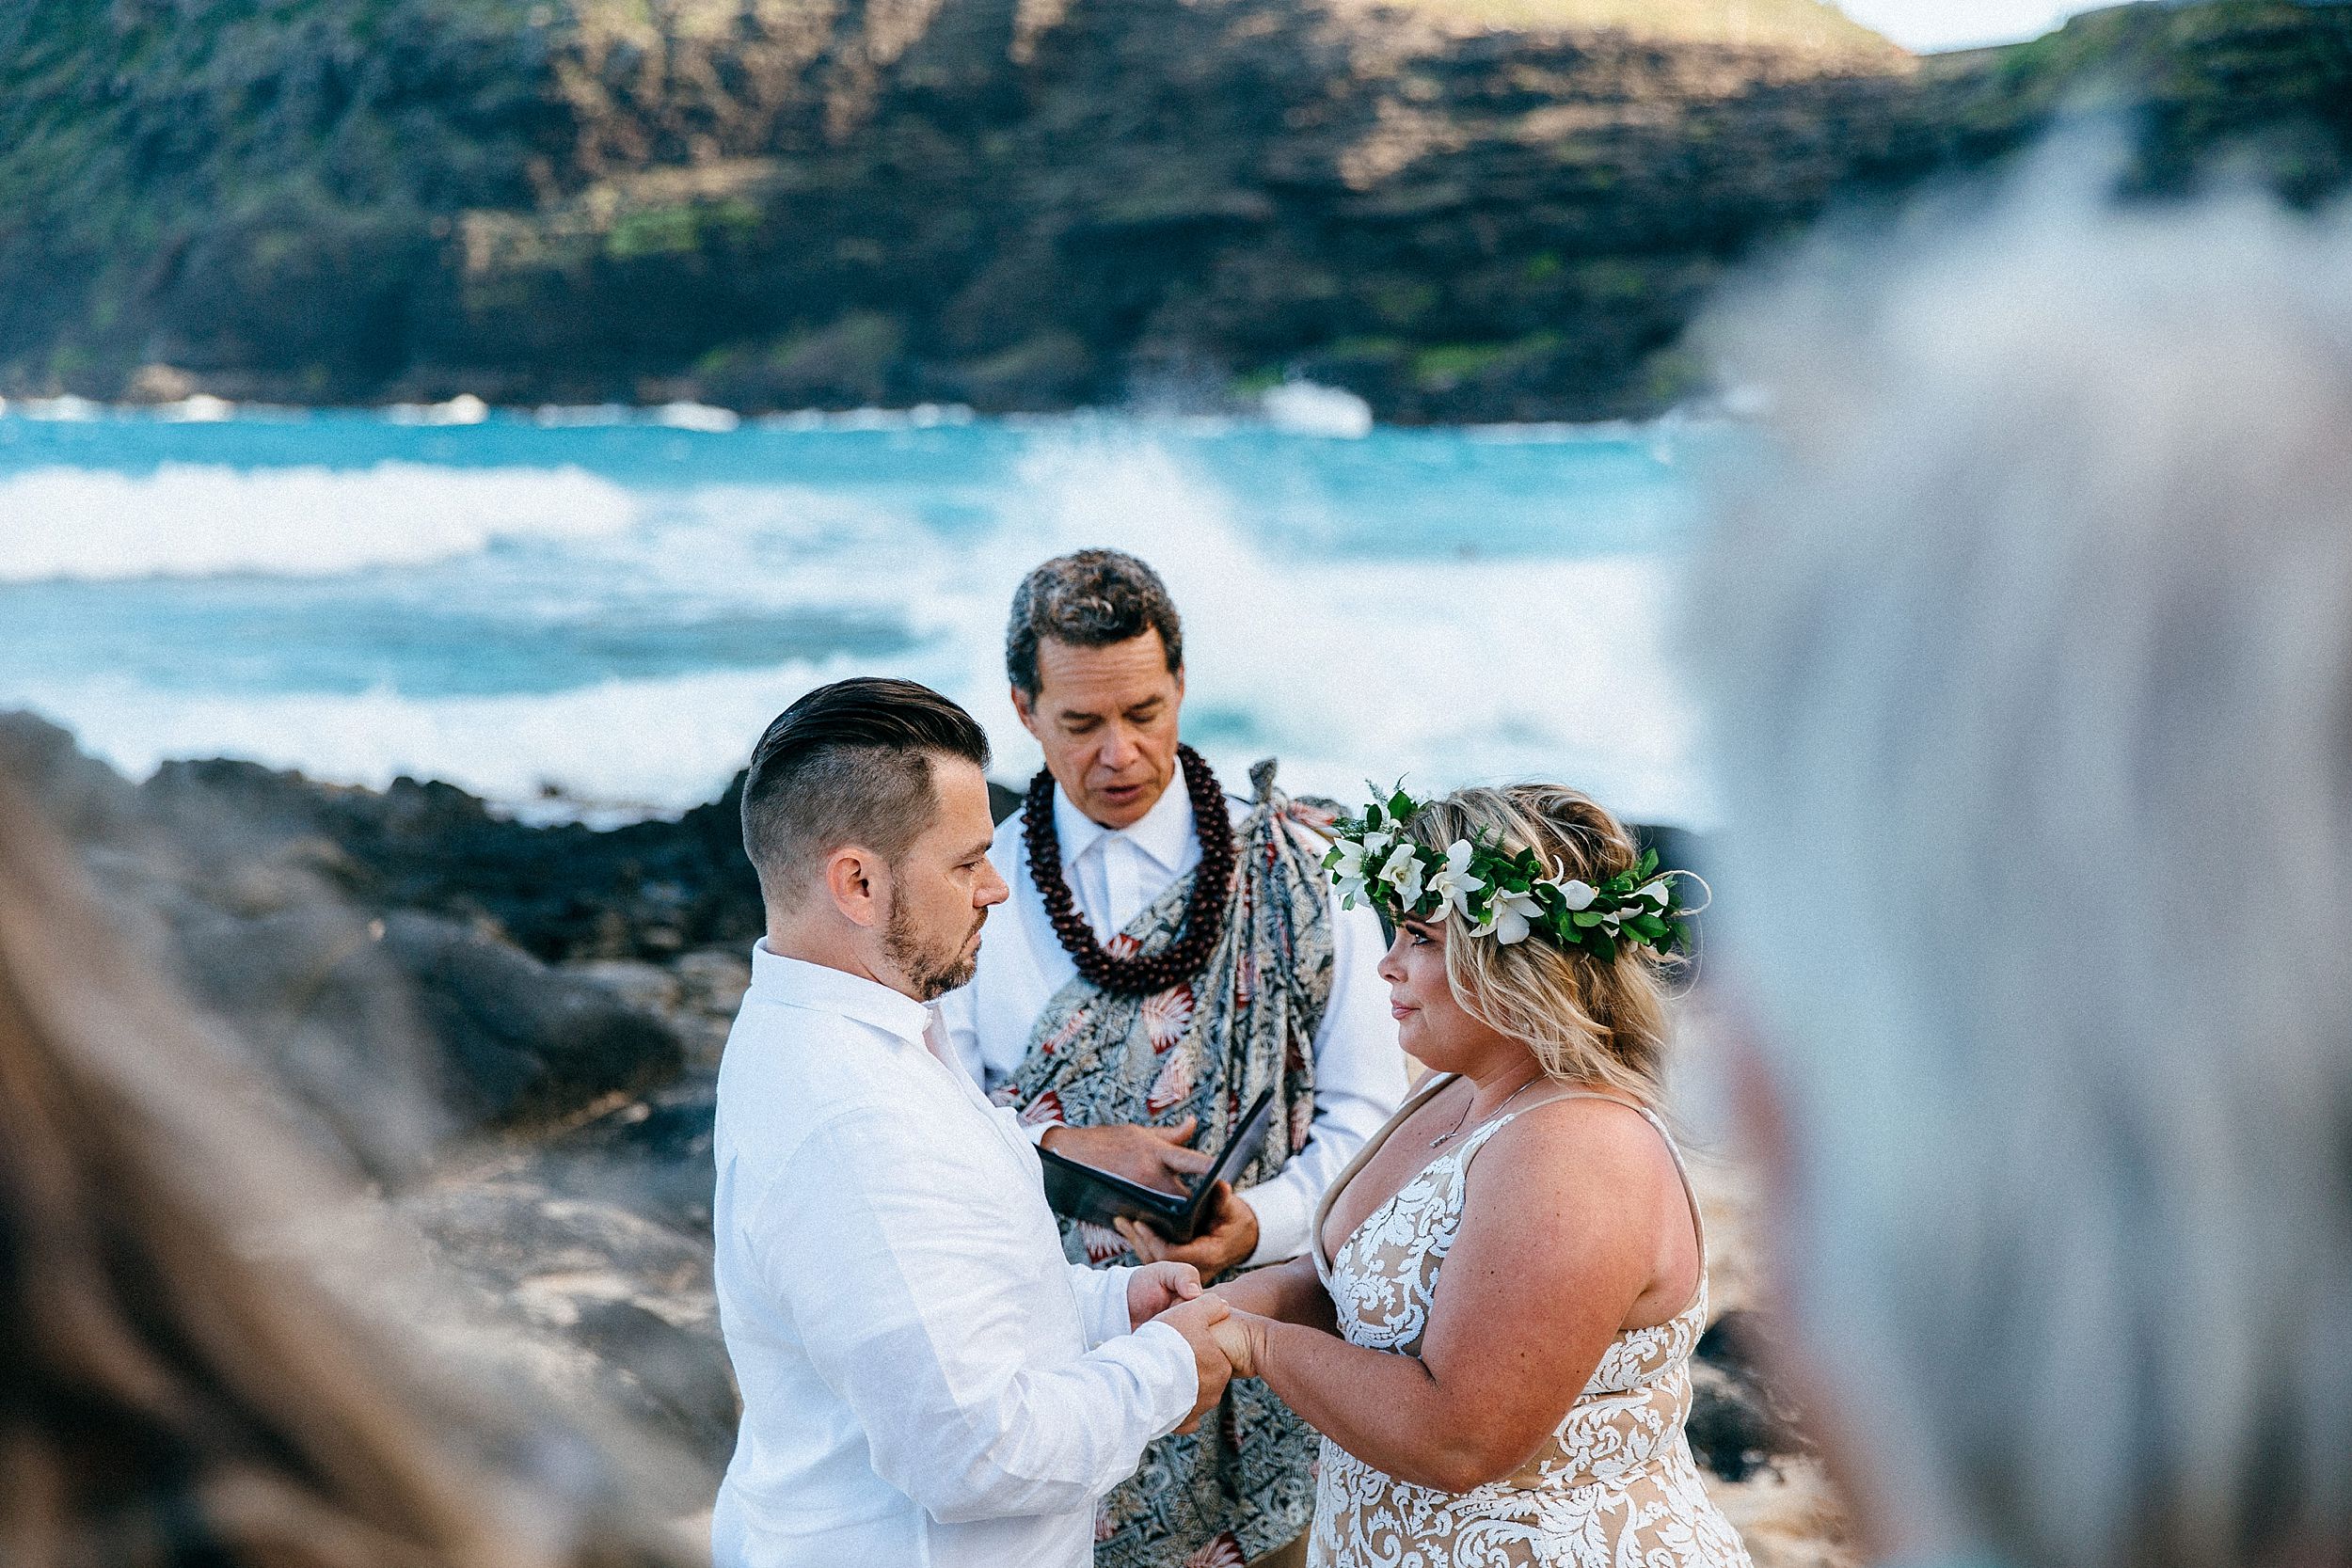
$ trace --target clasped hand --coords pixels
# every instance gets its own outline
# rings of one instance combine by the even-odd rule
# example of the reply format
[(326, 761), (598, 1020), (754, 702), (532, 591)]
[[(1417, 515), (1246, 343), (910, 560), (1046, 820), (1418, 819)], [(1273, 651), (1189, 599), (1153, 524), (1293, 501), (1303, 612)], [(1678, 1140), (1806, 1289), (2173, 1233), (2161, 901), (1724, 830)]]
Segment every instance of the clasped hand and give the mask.
[(1185, 1420), (1174, 1430), (1184, 1433), (1197, 1431), (1204, 1414), (1218, 1402), (1232, 1376), (1254, 1376), (1263, 1323), (1248, 1314), (1235, 1312), (1220, 1295), (1202, 1290), (1198, 1271), (1188, 1263), (1165, 1261), (1138, 1267), (1129, 1277), (1127, 1295), (1132, 1327), (1150, 1322), (1164, 1323), (1182, 1336), (1194, 1354), (1199, 1385), (1196, 1401)]

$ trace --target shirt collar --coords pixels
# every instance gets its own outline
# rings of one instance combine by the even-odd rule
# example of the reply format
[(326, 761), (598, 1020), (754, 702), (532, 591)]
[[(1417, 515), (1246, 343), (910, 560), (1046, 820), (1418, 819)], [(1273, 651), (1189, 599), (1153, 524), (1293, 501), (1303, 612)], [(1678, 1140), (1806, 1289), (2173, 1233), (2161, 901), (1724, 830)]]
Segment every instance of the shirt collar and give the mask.
[(876, 1028), (910, 1043), (922, 1044), (931, 1015), (930, 1007), (875, 981), (839, 970), (774, 954), (762, 937), (753, 948), (753, 990), (766, 999), (785, 1005), (836, 1014)]
[(1196, 837), (1195, 816), (1180, 763), (1176, 776), (1142, 817), (1123, 830), (1111, 830), (1089, 817), (1069, 801), (1057, 784), (1054, 792), (1055, 826), (1065, 863), (1073, 863), (1102, 840), (1116, 835), (1124, 837), (1164, 870), (1173, 874), (1183, 865), (1185, 847)]

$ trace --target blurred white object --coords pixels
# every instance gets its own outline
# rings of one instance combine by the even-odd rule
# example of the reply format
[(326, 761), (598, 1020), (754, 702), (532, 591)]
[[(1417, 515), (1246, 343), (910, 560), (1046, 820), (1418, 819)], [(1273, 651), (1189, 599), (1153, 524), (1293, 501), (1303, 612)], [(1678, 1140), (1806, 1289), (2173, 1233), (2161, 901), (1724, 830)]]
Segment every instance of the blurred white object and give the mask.
[(674, 402), (660, 406), (654, 411), (654, 422), (673, 428), (709, 433), (725, 433), (737, 429), (740, 422), (739, 416), (732, 410), (691, 402)]
[(2000, 207), (1869, 245), (1817, 246), (1709, 328), (1730, 383), (1760, 389), (1780, 449), (1726, 507), (1686, 621), (1706, 681), (1724, 827), (1720, 917), (1787, 1125), (1786, 1284), (1806, 1357), (1829, 1387), (1867, 1497), (1901, 1557), (1982, 1546), (2032, 1564), (2335, 1562), (2352, 1539), (2352, 231), (2249, 199), (2119, 209), (2075, 181), (2043, 179)]
[(1289, 434), (1356, 439), (1369, 436), (1375, 423), (1369, 404), (1352, 392), (1302, 380), (1290, 380), (1266, 390), (1262, 397), (1261, 407), (1267, 423)]
[(160, 418), (180, 422), (220, 422), (234, 417), (237, 406), (230, 401), (208, 394), (197, 393), (183, 399), (159, 405), (157, 411)]

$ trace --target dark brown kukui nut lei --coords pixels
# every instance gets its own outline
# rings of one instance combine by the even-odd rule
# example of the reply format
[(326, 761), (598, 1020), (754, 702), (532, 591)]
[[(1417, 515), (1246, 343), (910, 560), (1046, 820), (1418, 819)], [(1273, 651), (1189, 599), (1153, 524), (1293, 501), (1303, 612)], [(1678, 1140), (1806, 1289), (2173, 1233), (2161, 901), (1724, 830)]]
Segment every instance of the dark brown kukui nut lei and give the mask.
[(1224, 928), (1237, 851), (1222, 790), (1206, 762), (1191, 747), (1179, 745), (1177, 752), (1193, 808), (1200, 854), (1179, 940), (1158, 954), (1117, 957), (1096, 942), (1091, 927), (1078, 911), (1061, 868), (1061, 856), (1054, 816), (1052, 774), (1043, 768), (1033, 778), (1025, 801), (1025, 838), (1029, 870), (1058, 939), (1087, 980), (1112, 994), (1154, 995), (1190, 979), (1205, 966)]

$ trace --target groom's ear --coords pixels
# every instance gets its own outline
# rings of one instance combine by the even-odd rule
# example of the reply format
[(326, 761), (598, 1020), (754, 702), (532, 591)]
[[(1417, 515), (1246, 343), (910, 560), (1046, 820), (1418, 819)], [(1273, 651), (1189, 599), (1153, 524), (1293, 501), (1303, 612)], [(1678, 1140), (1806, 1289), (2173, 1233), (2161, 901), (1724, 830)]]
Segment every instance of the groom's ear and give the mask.
[(825, 887), (836, 910), (852, 924), (870, 928), (880, 924), (882, 916), (882, 862), (878, 856), (856, 845), (840, 847), (828, 857), (824, 868)]
[(1032, 701), (1018, 684), (1009, 685), (1010, 698), (1017, 716), (1023, 725), (1033, 736), (1037, 736), (1038, 724)]

